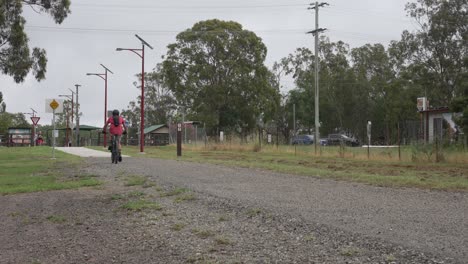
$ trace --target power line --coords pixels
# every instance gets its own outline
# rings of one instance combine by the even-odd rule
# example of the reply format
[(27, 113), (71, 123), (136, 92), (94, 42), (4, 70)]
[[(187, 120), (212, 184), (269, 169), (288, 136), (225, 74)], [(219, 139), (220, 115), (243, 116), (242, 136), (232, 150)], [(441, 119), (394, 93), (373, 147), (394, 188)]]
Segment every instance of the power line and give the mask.
[[(156, 30), (126, 29), (101, 28), (71, 27), (62, 27), (40, 26), (25, 26), (26, 29), (33, 31), (42, 31), (59, 32), (64, 31), (80, 33), (85, 32), (93, 32), (124, 33), (129, 33), (140, 32), (150, 34), (176, 34), (186, 31), (184, 30)], [(355, 32), (332, 29), (326, 29), (332, 32), (336, 32), (342, 34), (347, 35), (369, 39), (374, 37), (381, 38), (389, 38), (392, 36), (388, 36), (377, 34), (372, 34), (359, 32)], [(246, 30), (259, 33), (276, 33), (281, 34), (286, 33), (301, 34), (305, 33), (307, 29), (303, 28), (299, 28), (295, 29), (272, 29), (250, 30)], [(221, 33), (226, 33), (223, 31), (190, 31), (194, 33), (216, 34)], [(240, 33), (244, 31), (231, 31), (231, 33)], [(312, 30), (308, 32), (313, 33)]]
[(198, 9), (239, 9), (262, 8), (271, 8), (294, 7), (303, 7), (308, 5), (306, 4), (280, 4), (258, 5), (214, 5), (209, 6), (195, 5), (190, 6), (184, 5), (185, 6), (165, 5), (154, 6), (152, 5), (141, 5), (137, 6), (133, 5), (124, 5), (112, 4), (108, 5), (98, 4), (72, 4), (77, 7), (94, 8), (104, 8), (109, 9), (107, 8), (126, 9), (178, 9), (176, 10), (184, 9), (191, 9), (189, 10)]

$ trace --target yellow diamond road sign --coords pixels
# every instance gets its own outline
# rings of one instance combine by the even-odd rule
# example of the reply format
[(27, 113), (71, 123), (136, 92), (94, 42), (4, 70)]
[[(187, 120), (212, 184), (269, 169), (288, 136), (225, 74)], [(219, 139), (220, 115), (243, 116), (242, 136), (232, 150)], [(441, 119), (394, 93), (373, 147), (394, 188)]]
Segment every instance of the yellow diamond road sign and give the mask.
[(55, 110), (56, 109), (59, 107), (59, 103), (55, 100), (54, 100), (50, 103), (50, 107)]

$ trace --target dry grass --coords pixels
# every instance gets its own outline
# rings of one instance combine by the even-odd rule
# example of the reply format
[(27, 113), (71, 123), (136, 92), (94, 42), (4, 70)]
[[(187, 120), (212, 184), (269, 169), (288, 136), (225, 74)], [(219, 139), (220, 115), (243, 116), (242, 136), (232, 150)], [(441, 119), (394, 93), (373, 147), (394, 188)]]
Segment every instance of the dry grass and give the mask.
[[(371, 148), (369, 160), (367, 156), (367, 149), (359, 147), (346, 147), (340, 152), (340, 147), (322, 147), (319, 153), (315, 154), (314, 146), (286, 146), (264, 145), (258, 153), (255, 144), (212, 144), (210, 145), (184, 145), (181, 159), (187, 161), (212, 163), (236, 167), (257, 168), (292, 174), (307, 175), (326, 178), (364, 183), (378, 186), (393, 187), (414, 187), (428, 189), (451, 190), (468, 190), (468, 153), (458, 150), (446, 149), (438, 156), (443, 156), (443, 162), (435, 162), (435, 155), (431, 153), (431, 146), (417, 147), (408, 146), (401, 149), (400, 156), (397, 148)], [(176, 159), (176, 149), (174, 145), (160, 147), (145, 147), (146, 157), (152, 157), (166, 159)], [(184, 192), (178, 189), (166, 192), (161, 192), (161, 196), (179, 195)], [(139, 152), (137, 147), (125, 147), (130, 154)]]

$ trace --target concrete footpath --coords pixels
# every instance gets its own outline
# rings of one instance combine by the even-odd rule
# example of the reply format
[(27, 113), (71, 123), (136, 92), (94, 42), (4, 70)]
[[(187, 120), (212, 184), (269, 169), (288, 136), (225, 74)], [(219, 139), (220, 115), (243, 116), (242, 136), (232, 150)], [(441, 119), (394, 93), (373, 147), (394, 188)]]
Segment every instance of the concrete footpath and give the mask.
[[(111, 155), (112, 154), (108, 151), (100, 151), (87, 148), (83, 147), (56, 147), (57, 150), (62, 151), (66, 153), (82, 157), (110, 157)], [(122, 157), (131, 157), (127, 155), (126, 155), (122, 155)]]

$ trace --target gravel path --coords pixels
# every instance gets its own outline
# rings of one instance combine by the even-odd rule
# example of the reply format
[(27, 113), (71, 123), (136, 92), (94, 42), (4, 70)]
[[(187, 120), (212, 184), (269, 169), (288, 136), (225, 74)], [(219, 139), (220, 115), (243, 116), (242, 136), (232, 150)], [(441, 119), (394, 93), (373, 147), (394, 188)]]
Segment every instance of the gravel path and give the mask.
[[(110, 159), (111, 154), (109, 151), (105, 151), (105, 149), (102, 151), (95, 150), (83, 147), (56, 147), (57, 150), (70, 154), (79, 156), (84, 157), (109, 157)], [(128, 157), (130, 156), (124, 155), (121, 156), (124, 157)]]
[[(108, 158), (86, 158), (84, 166), (61, 169), (62, 179), (71, 180), (82, 176), (95, 177), (105, 184), (99, 187), (0, 196), (0, 263), (249, 263), (465, 263), (468, 258), (467, 231), (468, 194), (464, 193), (385, 188), (263, 171), (178, 161), (141, 158), (124, 158), (123, 163), (111, 164)], [(152, 209), (134, 210), (124, 209), (131, 203), (147, 202), (158, 206)], [(141, 179), (143, 175), (147, 182), (130, 186), (126, 183), (129, 178)]]
[[(265, 208), (280, 214), (286, 213), (298, 217), (310, 223), (328, 226), (367, 237), (375, 238), (411, 249), (453, 259), (462, 262), (468, 259), (468, 197), (467, 193), (431, 191), (415, 189), (397, 189), (376, 187), (358, 184), (254, 170), (238, 168), (231, 168), (213, 165), (182, 162), (173, 160), (139, 159), (130, 158), (118, 169), (134, 174), (145, 175), (161, 183), (187, 187), (192, 190), (252, 207)], [(95, 166), (99, 166), (100, 161), (94, 160)]]

